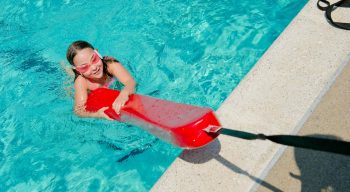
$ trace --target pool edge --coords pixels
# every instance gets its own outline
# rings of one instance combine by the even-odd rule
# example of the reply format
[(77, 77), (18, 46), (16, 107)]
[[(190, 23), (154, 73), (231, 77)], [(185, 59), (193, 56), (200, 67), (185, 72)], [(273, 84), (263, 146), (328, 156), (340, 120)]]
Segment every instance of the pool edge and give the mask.
[[(341, 71), (345, 59), (349, 54), (347, 46), (350, 42), (349, 32), (331, 27), (326, 21), (322, 11), (317, 10), (316, 1), (309, 1), (278, 38), (270, 47), (217, 111), (218, 116), (223, 126), (250, 132), (262, 132), (268, 134), (294, 134), (312, 112), (322, 95), (333, 82), (338, 71)], [(198, 152), (184, 151), (171, 165), (165, 173), (153, 187), (151, 191), (204, 191), (208, 190), (221, 191), (233, 190), (240, 191), (248, 191), (254, 188), (267, 173), (283, 150), (281, 146), (264, 141), (249, 142), (220, 135), (219, 141)]]

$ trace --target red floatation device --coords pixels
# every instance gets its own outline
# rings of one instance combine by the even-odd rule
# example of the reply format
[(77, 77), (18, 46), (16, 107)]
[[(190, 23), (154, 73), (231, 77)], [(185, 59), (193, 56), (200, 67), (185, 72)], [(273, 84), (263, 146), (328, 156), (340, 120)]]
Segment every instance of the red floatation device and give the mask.
[(86, 110), (93, 112), (97, 111), (103, 107), (110, 107), (104, 112), (112, 119), (130, 124), (144, 129), (148, 131), (163, 140), (182, 148), (189, 149), (199, 148), (213, 141), (220, 133), (205, 131), (212, 129), (220, 129), (221, 126), (212, 109), (204, 107), (201, 107), (178, 103), (170, 101), (158, 99), (153, 97), (136, 94), (130, 95), (127, 103), (121, 110), (119, 115), (112, 109), (112, 104), (120, 92), (117, 90), (113, 90), (105, 88), (98, 88), (89, 94), (86, 105)]

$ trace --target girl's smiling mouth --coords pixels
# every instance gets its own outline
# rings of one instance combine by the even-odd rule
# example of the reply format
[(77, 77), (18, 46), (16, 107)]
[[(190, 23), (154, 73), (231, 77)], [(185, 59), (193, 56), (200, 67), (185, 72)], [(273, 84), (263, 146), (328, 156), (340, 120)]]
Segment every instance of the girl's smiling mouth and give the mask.
[(98, 67), (95, 71), (94, 73), (93, 71), (93, 75), (97, 75), (100, 74), (101, 70), (101, 67)]

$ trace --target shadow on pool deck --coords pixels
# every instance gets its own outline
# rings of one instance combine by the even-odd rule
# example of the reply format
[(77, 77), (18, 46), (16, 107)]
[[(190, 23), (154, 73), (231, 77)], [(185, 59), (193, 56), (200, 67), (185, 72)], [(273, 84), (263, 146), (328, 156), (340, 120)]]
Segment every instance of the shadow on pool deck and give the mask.
[(200, 164), (208, 162), (210, 160), (214, 159), (232, 171), (238, 174), (243, 175), (249, 178), (253, 181), (260, 184), (271, 191), (282, 192), (282, 190), (281, 190), (267, 182), (264, 181), (259, 178), (254, 176), (250, 174), (245, 170), (244, 170), (231, 162), (221, 155), (219, 154), (221, 147), (220, 143), (218, 140), (214, 140), (213, 142), (206, 146), (198, 149), (192, 150), (185, 150), (180, 156), (181, 159), (188, 162), (195, 164)]
[[(342, 155), (288, 147), (280, 158), (270, 171), (264, 181), (284, 191), (348, 191), (350, 188), (350, 157)], [(335, 82), (323, 98), (315, 110), (298, 133), (298, 135), (302, 135), (319, 136), (334, 139), (350, 141), (350, 62), (338, 77)], [(257, 188), (258, 192), (269, 191), (275, 191), (262, 185)]]

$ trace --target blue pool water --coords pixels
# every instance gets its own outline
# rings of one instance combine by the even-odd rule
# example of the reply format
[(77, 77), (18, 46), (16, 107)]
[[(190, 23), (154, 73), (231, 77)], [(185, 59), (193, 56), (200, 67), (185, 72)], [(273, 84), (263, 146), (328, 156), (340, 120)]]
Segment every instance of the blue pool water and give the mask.
[(65, 59), (66, 48), (72, 41), (80, 39), (90, 41), (102, 54), (116, 57), (127, 67), (138, 82), (138, 93), (150, 95), (156, 97), (190, 104), (217, 108), (267, 49), (306, 2), (306, 0), (222, 1), (161, 1), (120, 1), (54, 0), (38, 1), (22, 0), (18, 1), (2, 0), (0, 15), (0, 92), (0, 191), (148, 191), (182, 150), (162, 142), (139, 128), (116, 122), (92, 119), (80, 119), (72, 113), (72, 99), (67, 90), (73, 84), (58, 63)]

